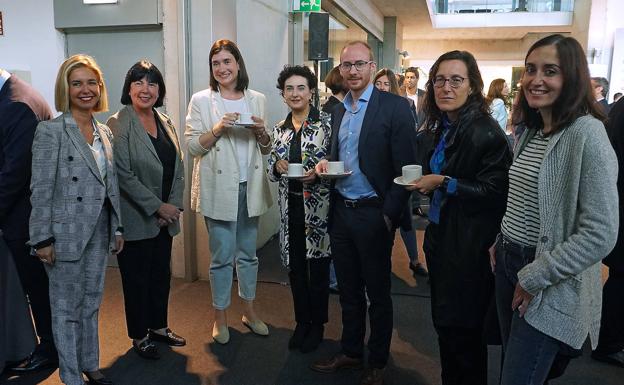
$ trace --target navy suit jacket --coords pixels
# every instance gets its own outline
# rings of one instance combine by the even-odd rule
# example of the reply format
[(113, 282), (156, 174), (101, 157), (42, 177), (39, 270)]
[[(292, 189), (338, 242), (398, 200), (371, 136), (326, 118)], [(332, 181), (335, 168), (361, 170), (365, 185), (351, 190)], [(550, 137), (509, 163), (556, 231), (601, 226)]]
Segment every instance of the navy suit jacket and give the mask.
[(39, 121), (51, 119), (51, 110), (41, 95), (28, 84), (18, 79), (15, 75), (11, 75), (0, 91), (0, 228), (3, 232), (3, 237), (8, 240), (23, 239), (28, 239), (29, 235), (28, 225), (31, 207), (29, 199), (30, 195), (31, 161), (32, 156), (31, 149), (36, 127)]
[[(402, 166), (415, 163), (415, 136), (414, 123), (408, 101), (400, 96), (385, 92), (380, 92), (374, 87), (364, 117), (360, 134), (358, 148), (360, 169), (383, 202), (383, 213), (389, 217), (396, 228), (404, 218), (405, 210), (410, 193), (403, 187), (392, 182), (395, 178), (402, 175)], [(331, 148), (329, 160), (339, 160), (338, 134), (345, 111), (343, 103), (333, 109), (332, 118), (332, 131)]]

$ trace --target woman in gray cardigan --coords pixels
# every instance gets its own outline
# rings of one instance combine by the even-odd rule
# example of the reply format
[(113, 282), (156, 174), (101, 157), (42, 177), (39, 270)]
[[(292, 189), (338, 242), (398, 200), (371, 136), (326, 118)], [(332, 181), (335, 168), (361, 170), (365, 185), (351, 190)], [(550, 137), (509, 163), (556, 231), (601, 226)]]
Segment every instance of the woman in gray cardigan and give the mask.
[(597, 344), (601, 303), (601, 261), (615, 245), (618, 227), (617, 162), (603, 125), (604, 116), (597, 110), (591, 93), (590, 78), (583, 49), (575, 39), (558, 35), (551, 35), (540, 40), (531, 47), (525, 60), (525, 69), (513, 124), (523, 123), (527, 128), (519, 141), (510, 170), (510, 184), (507, 207), (495, 249), (496, 297), (504, 351), (501, 385), (542, 384), (548, 379), (560, 376), (571, 358), (580, 354), (580, 349), (589, 334), (593, 347)]
[(121, 195), (121, 206), (127, 226), (124, 236), (127, 247), (117, 256), (122, 279), (128, 336), (133, 340), (133, 348), (138, 355), (147, 359), (159, 359), (159, 353), (153, 341), (159, 341), (171, 346), (183, 346), (187, 342), (168, 328), (168, 302), (171, 275), (170, 264), (171, 260), (172, 238), (181, 231), (179, 223), (184, 187), (182, 155), (176, 131), (170, 119), (155, 109), (163, 105), (166, 90), (163, 78), (158, 68), (145, 59), (133, 64), (127, 73), (122, 92), (121, 103), (126, 106), (108, 119), (107, 123), (114, 134), (114, 151)]

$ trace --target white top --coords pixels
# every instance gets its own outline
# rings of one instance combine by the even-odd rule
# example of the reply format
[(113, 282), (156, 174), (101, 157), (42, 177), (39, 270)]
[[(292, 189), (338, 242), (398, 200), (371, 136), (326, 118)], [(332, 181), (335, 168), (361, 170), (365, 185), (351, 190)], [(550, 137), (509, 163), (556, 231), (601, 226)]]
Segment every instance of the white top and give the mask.
[(414, 101), (415, 108), (418, 112), (418, 91), (416, 91), (416, 93), (412, 95), (411, 95), (406, 92), (406, 97)]
[[(249, 137), (248, 133), (249, 129), (245, 127), (235, 125), (229, 129), (231, 138), (234, 141), (236, 154), (240, 171), (239, 176), (240, 183), (247, 181), (247, 170), (249, 158), (248, 153)], [(223, 98), (223, 102), (225, 107), (226, 112), (231, 113), (231, 112), (246, 113), (250, 112), (244, 97), (237, 100), (230, 100)]]
[(491, 113), (492, 117), (496, 120), (503, 131), (506, 132), (507, 118), (508, 114), (503, 100), (499, 98), (494, 98), (490, 106)]
[(106, 180), (107, 173), (106, 172), (106, 157), (103, 144), (100, 136), (96, 127), (96, 124), (94, 120), (93, 124), (94, 132), (93, 144), (87, 143), (90, 148), (95, 160), (101, 176), (103, 180)]

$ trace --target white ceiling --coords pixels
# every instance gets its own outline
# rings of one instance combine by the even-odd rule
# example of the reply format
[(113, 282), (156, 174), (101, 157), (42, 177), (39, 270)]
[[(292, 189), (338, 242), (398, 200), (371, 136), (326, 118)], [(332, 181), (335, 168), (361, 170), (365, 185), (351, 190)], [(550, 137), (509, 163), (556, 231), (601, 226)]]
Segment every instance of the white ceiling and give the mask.
[(478, 28), (456, 28), (433, 29), (427, 5), (427, 2), (432, 0), (370, 0), (379, 10), (385, 16), (397, 16), (398, 20), (403, 26), (403, 40), (420, 40), (424, 39), (431, 40), (470, 40), (491, 39), (494, 37), (498, 40), (520, 40), (527, 34), (531, 32), (571, 32), (571, 26), (563, 27), (541, 27), (537, 29), (533, 27)]

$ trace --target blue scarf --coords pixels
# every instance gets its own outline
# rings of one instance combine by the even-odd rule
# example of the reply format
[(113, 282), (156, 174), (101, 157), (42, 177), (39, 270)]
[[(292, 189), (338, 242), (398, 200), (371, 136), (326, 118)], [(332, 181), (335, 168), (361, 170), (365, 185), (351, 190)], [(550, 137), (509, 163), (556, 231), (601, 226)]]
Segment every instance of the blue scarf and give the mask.
[[(441, 139), (434, 151), (429, 164), (431, 173), (440, 175), (445, 165), (445, 149), (447, 144), (447, 140), (451, 137), (455, 127), (451, 123), (445, 115), (442, 117), (442, 130)], [(441, 206), (446, 197), (446, 191), (442, 191), (442, 189), (435, 189), (431, 201), (428, 215), (429, 219), (432, 223), (439, 224)]]

